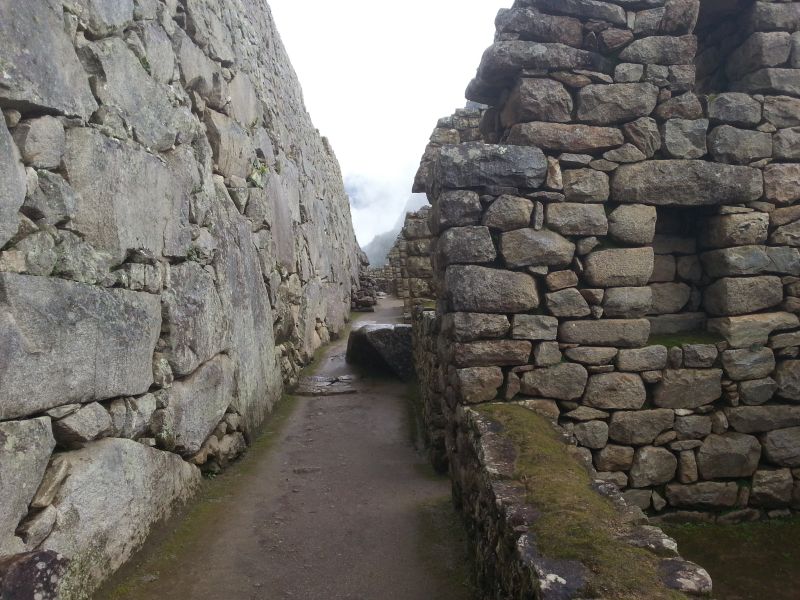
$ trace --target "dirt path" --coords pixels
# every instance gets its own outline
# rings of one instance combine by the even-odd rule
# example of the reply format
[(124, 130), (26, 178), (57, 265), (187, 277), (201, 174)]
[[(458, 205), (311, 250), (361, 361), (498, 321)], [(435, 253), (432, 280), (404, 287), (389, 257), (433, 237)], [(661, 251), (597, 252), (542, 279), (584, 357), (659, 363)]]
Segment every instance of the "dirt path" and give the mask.
[[(409, 405), (410, 387), (395, 381), (367, 376), (357, 377), (353, 384), (359, 393), (333, 397), (299, 398), (284, 403), (266, 431), (243, 460), (207, 485), (199, 502), (183, 517), (167, 524), (158, 536), (95, 597), (99, 599), (173, 600), (270, 600), (274, 599), (379, 600), (469, 600), (470, 596), (462, 530), (449, 504), (449, 482), (434, 475), (412, 444)], [(345, 339), (329, 347), (316, 370), (317, 375), (357, 375), (344, 361)], [(397, 301), (384, 300), (377, 313), (362, 321), (388, 322), (400, 316)]]

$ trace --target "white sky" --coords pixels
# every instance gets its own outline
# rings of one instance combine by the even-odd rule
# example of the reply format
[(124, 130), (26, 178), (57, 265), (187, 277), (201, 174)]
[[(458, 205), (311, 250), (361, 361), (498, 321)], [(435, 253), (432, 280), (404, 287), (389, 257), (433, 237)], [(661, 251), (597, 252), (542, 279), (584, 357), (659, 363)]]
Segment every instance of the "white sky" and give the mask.
[(464, 92), (479, 63), (482, 53), (492, 43), (496, 11), (512, 4), (512, 0), (404, 0), (398, 3), (381, 0), (269, 0), (277, 25), (304, 90), (306, 105), (317, 128), (330, 140), (340, 162), (347, 187), (359, 190), (356, 202), (350, 201), (358, 241), (365, 246), (375, 235), (393, 228), (411, 195), (411, 184), (426, 144), (437, 120), (465, 104)]

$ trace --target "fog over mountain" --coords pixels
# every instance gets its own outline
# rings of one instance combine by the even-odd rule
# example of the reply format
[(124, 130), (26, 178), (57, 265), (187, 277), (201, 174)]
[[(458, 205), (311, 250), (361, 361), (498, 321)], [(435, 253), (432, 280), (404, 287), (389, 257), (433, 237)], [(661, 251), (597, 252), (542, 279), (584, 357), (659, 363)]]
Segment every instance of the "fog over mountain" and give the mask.
[[(428, 204), (427, 197), (423, 194), (412, 194), (397, 221), (394, 227), (390, 230), (377, 235), (367, 244), (363, 248), (368, 257), (372, 266), (377, 267), (385, 265), (388, 252), (390, 251), (404, 224), (406, 213), (415, 211)], [(351, 195), (351, 206), (354, 202), (353, 197)]]

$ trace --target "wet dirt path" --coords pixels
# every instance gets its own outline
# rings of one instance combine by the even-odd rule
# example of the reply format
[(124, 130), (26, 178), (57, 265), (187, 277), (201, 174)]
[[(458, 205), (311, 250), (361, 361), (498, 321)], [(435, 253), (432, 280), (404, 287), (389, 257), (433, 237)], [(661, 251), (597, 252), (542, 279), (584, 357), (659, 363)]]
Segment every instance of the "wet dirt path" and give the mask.
[[(96, 595), (95, 599), (178, 600), (311, 600), (471, 600), (462, 528), (449, 503), (449, 481), (434, 475), (412, 442), (409, 405), (410, 386), (390, 379), (359, 374), (344, 361), (346, 339), (333, 343), (320, 359), (314, 375), (332, 376), (353, 375), (356, 394), (313, 398), (302, 397), (286, 400), (245, 458), (209, 483), (187, 514), (166, 524), (145, 549)], [(398, 301), (384, 299), (377, 312), (359, 322), (391, 322), (399, 317)]]

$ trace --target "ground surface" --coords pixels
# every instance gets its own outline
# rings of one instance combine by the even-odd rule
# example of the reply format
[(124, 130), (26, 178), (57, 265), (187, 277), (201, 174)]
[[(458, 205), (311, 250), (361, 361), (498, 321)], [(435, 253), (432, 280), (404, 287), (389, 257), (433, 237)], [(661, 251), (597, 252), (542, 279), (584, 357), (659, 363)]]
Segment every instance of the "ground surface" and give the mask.
[(800, 517), (792, 519), (730, 525), (690, 525), (665, 527), (666, 531), (678, 541), (680, 552), (686, 558), (701, 565), (708, 570), (714, 583), (714, 598), (718, 600), (797, 600), (800, 596)]
[[(315, 375), (355, 375), (356, 394), (314, 398), (300, 397), (284, 402), (244, 459), (207, 484), (200, 498), (183, 516), (164, 525), (142, 552), (94, 597), (98, 599), (180, 600), (268, 600), (325, 598), (331, 600), (468, 600), (471, 596), (462, 527), (449, 504), (449, 481), (434, 475), (412, 441), (414, 428), (409, 408), (410, 387), (390, 379), (359, 374), (343, 360), (347, 340), (339, 340), (318, 359)], [(361, 321), (390, 322), (400, 317), (398, 302), (385, 299), (377, 313)]]

